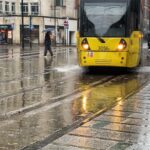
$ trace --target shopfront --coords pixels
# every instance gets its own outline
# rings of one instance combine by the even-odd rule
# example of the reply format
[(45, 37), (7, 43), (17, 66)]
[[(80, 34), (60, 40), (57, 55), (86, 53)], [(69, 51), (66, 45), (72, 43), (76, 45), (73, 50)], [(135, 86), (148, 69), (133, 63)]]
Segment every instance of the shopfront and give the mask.
[(13, 38), (13, 26), (11, 25), (0, 25), (0, 44), (12, 44)]
[[(55, 34), (55, 26), (51, 25), (45, 25), (45, 29), (51, 29), (52, 35), (58, 34), (56, 35), (56, 42), (58, 44), (62, 44), (60, 45), (65, 44), (64, 31), (64, 27), (62, 26), (57, 26), (57, 31)], [(52, 43), (55, 43), (55, 40), (54, 42), (55, 39), (53, 39), (52, 38)]]
[[(29, 25), (24, 25), (24, 42), (25, 46), (29, 46), (30, 44), (33, 45), (34, 44), (35, 45), (39, 45), (39, 25), (32, 25), (32, 28), (29, 27)], [(20, 24), (20, 44), (22, 41), (21, 39), (22, 35), (22, 28)]]

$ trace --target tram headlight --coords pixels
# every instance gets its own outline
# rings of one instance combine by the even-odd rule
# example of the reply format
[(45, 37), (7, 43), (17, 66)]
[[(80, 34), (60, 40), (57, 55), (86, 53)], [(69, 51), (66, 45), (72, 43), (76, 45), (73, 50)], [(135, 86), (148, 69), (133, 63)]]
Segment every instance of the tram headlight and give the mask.
[(90, 48), (90, 47), (86, 38), (84, 39), (83, 40), (81, 44), (83, 49), (85, 50), (89, 50)]
[(87, 44), (82, 44), (82, 47), (86, 50), (90, 49), (89, 48), (89, 45)]
[(118, 46), (118, 50), (123, 50), (124, 49), (124, 45), (123, 44), (119, 44)]
[(119, 45), (118, 46), (118, 50), (124, 50), (127, 46), (127, 44), (125, 40), (123, 39), (121, 39)]

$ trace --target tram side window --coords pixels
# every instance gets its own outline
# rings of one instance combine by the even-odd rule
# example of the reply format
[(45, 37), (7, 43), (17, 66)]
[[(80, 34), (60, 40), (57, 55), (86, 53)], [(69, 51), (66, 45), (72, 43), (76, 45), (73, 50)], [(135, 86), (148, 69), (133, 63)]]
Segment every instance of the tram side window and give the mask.
[(139, 25), (139, 21), (138, 17), (139, 15), (138, 10), (137, 1), (131, 1), (135, 3), (131, 3), (131, 6), (129, 16), (130, 20), (129, 18), (130, 22), (128, 23), (130, 23), (129, 32), (131, 35), (133, 31), (138, 30)]
[(131, 34), (133, 30), (134, 32), (135, 26), (135, 17), (133, 16), (135, 16), (134, 12), (131, 12), (130, 17), (130, 32)]

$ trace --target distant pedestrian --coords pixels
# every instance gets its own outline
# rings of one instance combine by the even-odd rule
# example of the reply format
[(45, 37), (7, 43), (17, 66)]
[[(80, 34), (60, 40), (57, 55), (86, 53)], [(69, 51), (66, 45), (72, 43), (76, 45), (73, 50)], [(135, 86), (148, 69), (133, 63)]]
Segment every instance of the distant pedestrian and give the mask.
[(45, 47), (44, 56), (48, 55), (47, 54), (47, 51), (49, 51), (51, 56), (53, 56), (53, 53), (51, 47), (51, 37), (52, 33), (49, 31), (48, 31), (45, 36), (45, 42), (44, 40)]

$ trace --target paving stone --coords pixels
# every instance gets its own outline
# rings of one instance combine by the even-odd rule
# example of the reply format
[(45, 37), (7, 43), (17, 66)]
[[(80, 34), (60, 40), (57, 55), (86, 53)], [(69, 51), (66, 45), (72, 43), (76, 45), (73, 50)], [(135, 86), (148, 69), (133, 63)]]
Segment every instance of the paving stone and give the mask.
[(121, 111), (111, 110), (113, 111), (109, 111), (103, 115), (107, 115), (105, 116), (110, 115), (123, 117), (127, 117), (131, 115), (133, 113), (131, 112), (127, 112)]
[(130, 116), (130, 117), (143, 119), (144, 120), (150, 120), (150, 115), (148, 114), (149, 115), (143, 114), (132, 113)]
[(133, 144), (125, 143), (119, 142), (121, 143), (118, 143), (109, 149), (110, 150), (124, 150), (132, 145)]
[(150, 150), (150, 146), (143, 145), (135, 144), (127, 148), (125, 149), (127, 150)]
[(93, 128), (84, 127), (80, 127), (76, 129), (69, 133), (69, 134), (73, 134), (78, 136), (82, 136), (93, 137), (99, 132)]
[(145, 103), (146, 104), (140, 104), (136, 103), (138, 104), (134, 103), (133, 106), (125, 105), (126, 104), (122, 105), (117, 105), (116, 107), (112, 108), (112, 110), (119, 111), (129, 112), (140, 113), (149, 113), (149, 111), (150, 105)]
[(110, 117), (108, 116), (112, 117), (110, 116), (115, 117), (120, 117), (128, 119), (128, 118), (132, 118), (142, 120), (148, 120), (150, 115), (149, 113), (142, 113), (144, 114), (138, 113), (130, 113), (130, 116), (128, 113), (128, 116), (125, 114), (120, 113), (122, 112), (116, 111), (116, 114), (114, 113), (115, 114), (111, 113), (113, 114), (104, 115), (104, 117)]
[(91, 127), (99, 129), (100, 128), (104, 127), (110, 124), (112, 122), (105, 121), (101, 120), (103, 121), (99, 121), (95, 122), (95, 124)]
[(149, 120), (145, 120), (141, 118), (133, 118), (127, 117), (129, 118), (124, 117), (114, 116), (104, 116), (106, 117), (101, 118), (103, 117), (95, 118), (94, 121), (106, 121), (112, 123), (122, 123), (131, 125), (144, 126), (148, 126), (149, 124)]
[[(96, 121), (102, 121), (115, 122), (119, 122), (119, 123), (124, 121), (128, 119), (127, 117), (113, 116), (107, 116), (103, 115), (101, 116), (100, 116), (94, 119)], [(86, 125), (87, 124), (83, 125), (86, 126)]]
[(60, 138), (53, 143), (56, 145), (61, 145), (65, 144), (66, 145), (70, 145), (71, 143), (71, 146), (86, 148), (91, 148), (96, 150), (107, 149), (112, 146), (116, 144), (117, 143), (116, 141), (104, 140), (96, 138), (91, 138), (83, 137), (68, 135), (63, 136), (62, 138)]
[(101, 124), (101, 125), (103, 124), (99, 122), (107, 122), (104, 124), (108, 124), (107, 125), (111, 123), (116, 123), (120, 124), (133, 125), (144, 127), (149, 127), (149, 120), (144, 120), (141, 118), (128, 118), (124, 117), (108, 116), (104, 116), (102, 117), (98, 117), (94, 119), (94, 120), (89, 123), (84, 124), (83, 126), (88, 127), (88, 126), (90, 127), (95, 126), (95, 127), (99, 125), (97, 124)]
[(143, 111), (144, 110), (136, 106), (135, 107), (123, 106), (118, 106), (117, 104), (117, 106), (112, 109), (114, 110), (118, 111), (116, 110), (121, 111), (129, 111), (133, 112), (142, 113)]
[[(44, 150), (86, 150), (88, 149), (81, 148), (70, 146), (64, 146), (58, 145), (50, 144), (45, 147), (41, 149)], [(89, 150), (90, 150), (90, 149), (89, 148)], [(92, 150), (92, 149), (91, 148), (91, 150)]]
[(142, 131), (143, 134), (147, 133), (145, 132), (150, 132), (150, 128), (147, 127), (143, 127), (142, 125), (142, 127), (134, 125), (129, 125), (123, 124), (113, 123), (111, 124), (110, 124), (104, 127), (106, 129), (114, 130), (126, 132), (131, 132), (138, 133)]
[(121, 123), (131, 124), (130, 125), (144, 126), (149, 126), (149, 120), (144, 120), (143, 118), (139, 119), (128, 118)]
[(144, 143), (145, 139), (144, 140), (145, 136), (143, 135), (141, 135), (139, 139), (139, 134), (133, 133), (129, 133), (116, 131), (110, 130), (106, 130), (102, 128), (101, 129), (91, 128), (83, 127), (81, 127), (75, 130), (70, 133), (72, 135), (81, 136), (95, 138), (93, 137), (105, 140), (109, 140), (121, 142), (139, 143), (137, 142), (142, 143)]

